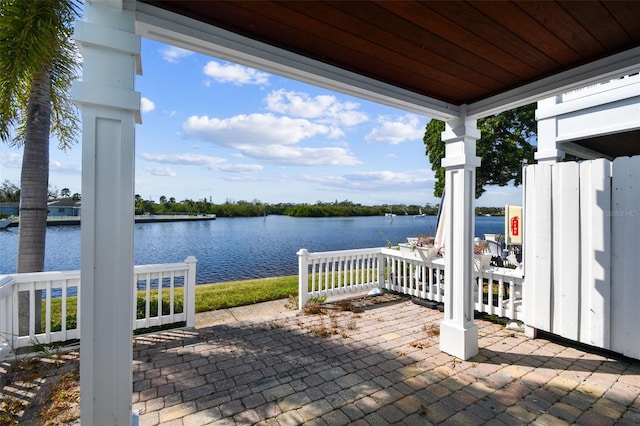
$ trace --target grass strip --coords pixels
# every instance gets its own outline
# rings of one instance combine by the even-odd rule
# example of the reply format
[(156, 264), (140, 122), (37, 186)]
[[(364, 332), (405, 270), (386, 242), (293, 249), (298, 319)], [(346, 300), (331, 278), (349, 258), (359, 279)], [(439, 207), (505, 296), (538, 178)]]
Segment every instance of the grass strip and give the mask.
[(196, 287), (195, 307), (196, 313), (228, 308), (281, 299), (298, 294), (298, 275), (289, 276), (238, 281), (227, 282), (214, 284), (200, 285)]

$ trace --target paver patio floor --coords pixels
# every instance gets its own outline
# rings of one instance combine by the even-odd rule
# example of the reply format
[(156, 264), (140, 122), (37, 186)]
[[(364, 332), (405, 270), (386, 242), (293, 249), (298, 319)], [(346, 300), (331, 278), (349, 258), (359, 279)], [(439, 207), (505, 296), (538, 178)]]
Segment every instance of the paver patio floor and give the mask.
[(439, 351), (438, 332), (443, 313), (413, 303), (405, 297), (383, 295), (358, 299), (352, 304), (333, 304), (321, 314), (280, 313), (267, 319), (236, 321), (199, 329), (170, 331), (136, 338), (134, 342), (133, 408), (140, 411), (140, 425), (243, 425), (258, 424), (281, 425), (384, 425), (391, 424), (414, 425), (443, 424), (478, 425), (640, 424), (640, 362), (604, 355), (544, 339), (527, 339), (524, 334), (484, 320), (478, 320), (480, 354), (468, 361), (462, 361)]

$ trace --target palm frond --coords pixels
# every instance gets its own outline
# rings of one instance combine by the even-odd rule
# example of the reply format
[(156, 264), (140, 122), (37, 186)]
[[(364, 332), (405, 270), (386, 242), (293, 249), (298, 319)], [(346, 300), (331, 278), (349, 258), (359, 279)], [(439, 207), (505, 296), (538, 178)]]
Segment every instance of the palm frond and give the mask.
[(70, 98), (71, 82), (78, 76), (77, 54), (76, 47), (72, 40), (73, 22), (79, 16), (80, 2), (76, 0), (1, 0), (0, 5), (0, 139), (11, 144), (21, 144), (24, 140), (26, 132), (26, 112), (33, 79), (44, 67), (51, 69), (52, 131), (57, 136), (62, 148), (68, 147), (75, 142), (78, 131), (78, 114)]

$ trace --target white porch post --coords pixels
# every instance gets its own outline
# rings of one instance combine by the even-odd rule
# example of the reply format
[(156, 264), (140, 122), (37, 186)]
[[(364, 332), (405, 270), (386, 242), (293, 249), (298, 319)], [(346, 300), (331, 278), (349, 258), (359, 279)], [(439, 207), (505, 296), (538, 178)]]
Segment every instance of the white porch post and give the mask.
[(140, 96), (134, 89), (135, 72), (140, 69), (140, 37), (135, 35), (133, 11), (124, 10), (122, 0), (88, 0), (84, 6), (84, 20), (77, 22), (75, 36), (83, 57), (83, 78), (74, 85), (73, 95), (82, 112), (83, 127), (82, 150), (82, 192), (81, 269), (82, 289), (80, 305), (82, 314), (80, 374), (81, 386), (81, 423), (88, 425), (130, 425), (132, 417), (132, 304), (134, 196), (134, 140), (135, 122), (139, 120)]
[(537, 148), (534, 157), (539, 164), (553, 164), (564, 158), (565, 152), (558, 148), (557, 137), (557, 120), (555, 115), (547, 116), (542, 117), (539, 111), (551, 108), (552, 110), (556, 105), (556, 98), (553, 97), (542, 100), (538, 102), (538, 109), (536, 110), (537, 126)]
[(442, 161), (446, 176), (445, 193), (446, 222), (445, 227), (445, 304), (444, 319), (441, 323), (440, 340), (440, 350), (465, 360), (478, 354), (478, 329), (473, 320), (474, 316), (472, 278), (473, 264), (473, 242), (475, 222), (474, 208), (475, 200), (475, 170), (480, 164), (480, 158), (476, 156), (476, 142), (480, 137), (480, 132), (477, 128), (476, 120), (466, 117), (466, 109), (462, 109), (460, 118), (447, 122), (445, 130), (442, 134), (442, 140), (446, 143), (445, 157)]

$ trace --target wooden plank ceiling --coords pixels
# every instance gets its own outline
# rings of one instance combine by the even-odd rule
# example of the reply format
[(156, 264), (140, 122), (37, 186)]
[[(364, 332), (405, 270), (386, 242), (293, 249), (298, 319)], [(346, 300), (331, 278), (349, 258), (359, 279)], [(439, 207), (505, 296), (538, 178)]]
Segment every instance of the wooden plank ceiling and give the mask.
[(219, 27), (241, 35), (399, 87), (455, 105), (469, 104), (566, 70), (633, 48), (640, 46), (640, 1), (352, 1), (271, 1), (138, 0), (145, 3)]

